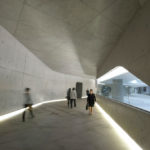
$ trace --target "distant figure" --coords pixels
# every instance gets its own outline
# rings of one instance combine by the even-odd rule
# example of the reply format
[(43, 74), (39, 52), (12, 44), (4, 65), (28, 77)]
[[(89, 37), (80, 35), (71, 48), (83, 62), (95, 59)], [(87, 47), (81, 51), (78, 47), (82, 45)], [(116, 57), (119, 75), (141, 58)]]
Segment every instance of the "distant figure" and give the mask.
[(88, 101), (89, 89), (86, 90), (87, 100), (87, 106), (85, 107), (88, 107)]
[(89, 89), (86, 90), (86, 94), (88, 97), (89, 91)]
[(89, 93), (87, 101), (88, 101), (89, 113), (90, 114), (92, 114), (92, 106), (93, 108), (96, 100), (95, 94), (94, 94), (92, 89), (90, 89), (90, 93)]
[(72, 88), (70, 95), (71, 103), (71, 107), (72, 109), (72, 104), (74, 101), (74, 107), (76, 107), (76, 103), (77, 95), (75, 88)]
[(24, 97), (24, 105), (25, 111), (23, 113), (22, 117), (22, 121), (25, 122), (25, 119), (26, 109), (27, 107), (30, 113), (32, 118), (34, 117), (32, 109), (33, 102), (32, 101), (30, 92), (30, 88), (26, 88), (25, 90)]
[(69, 106), (71, 103), (70, 95), (71, 91), (71, 89), (70, 87), (67, 91), (67, 97), (66, 95), (68, 107), (69, 109)]

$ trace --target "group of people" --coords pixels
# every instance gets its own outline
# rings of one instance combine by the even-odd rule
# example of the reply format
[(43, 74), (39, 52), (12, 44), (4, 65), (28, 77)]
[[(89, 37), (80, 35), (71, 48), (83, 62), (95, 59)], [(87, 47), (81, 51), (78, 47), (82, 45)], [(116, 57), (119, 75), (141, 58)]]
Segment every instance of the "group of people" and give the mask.
[[(32, 99), (30, 93), (30, 88), (26, 88), (25, 90), (24, 97), (25, 102), (24, 103), (24, 107), (25, 109), (22, 116), (22, 121), (25, 122), (26, 109), (28, 109), (30, 113), (32, 118), (34, 118), (34, 115), (32, 110), (32, 106), (33, 104)], [(68, 109), (69, 107), (73, 108), (73, 106), (76, 107), (77, 93), (75, 88), (69, 88), (67, 91), (67, 95), (66, 97), (68, 101), (67, 103), (68, 105)], [(89, 109), (89, 114), (92, 114), (92, 109), (94, 106), (94, 104), (96, 100), (95, 94), (94, 94), (92, 89), (88, 90), (87, 88), (86, 92), (87, 96), (87, 100), (86, 109)]]
[[(89, 89), (86, 90), (87, 100), (86, 109), (89, 109), (89, 114), (92, 114), (94, 105), (96, 100), (96, 98), (95, 94), (94, 94), (92, 89), (88, 90)], [(74, 103), (74, 107), (76, 107), (76, 102), (77, 96), (76, 89), (74, 88), (71, 89), (70, 87), (67, 91), (67, 97), (66, 95), (67, 100), (68, 108), (73, 107), (73, 103)]]
[(67, 91), (67, 97), (66, 95), (67, 100), (68, 108), (71, 107), (72, 108), (73, 107), (73, 103), (74, 103), (74, 107), (76, 107), (76, 103), (77, 97), (76, 89), (74, 88), (71, 89), (70, 87)]

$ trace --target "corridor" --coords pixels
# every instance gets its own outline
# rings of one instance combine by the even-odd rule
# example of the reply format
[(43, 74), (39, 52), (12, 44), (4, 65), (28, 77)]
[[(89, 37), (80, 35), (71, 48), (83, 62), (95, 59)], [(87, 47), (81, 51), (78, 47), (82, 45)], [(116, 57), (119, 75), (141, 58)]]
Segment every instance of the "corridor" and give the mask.
[(120, 138), (112, 127), (105, 119), (95, 106), (93, 115), (88, 115), (88, 111), (85, 110), (85, 106), (86, 100), (77, 100), (77, 108), (68, 109), (65, 101), (63, 102), (58, 102), (46, 104), (34, 109), (35, 117), (34, 119), (31, 119), (27, 112), (26, 122), (24, 124), (21, 119), (21, 115), (6, 121), (2, 122), (0, 125), (0, 149), (3, 150), (63, 150), (127, 150), (128, 148), (126, 144)]

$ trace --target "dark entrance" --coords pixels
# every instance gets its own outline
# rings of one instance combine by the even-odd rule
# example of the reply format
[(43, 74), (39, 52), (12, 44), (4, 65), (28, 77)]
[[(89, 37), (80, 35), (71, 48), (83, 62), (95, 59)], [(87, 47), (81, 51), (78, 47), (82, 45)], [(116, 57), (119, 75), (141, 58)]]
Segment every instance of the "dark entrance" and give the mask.
[(81, 82), (77, 82), (76, 85), (77, 98), (82, 98), (82, 92), (83, 84)]

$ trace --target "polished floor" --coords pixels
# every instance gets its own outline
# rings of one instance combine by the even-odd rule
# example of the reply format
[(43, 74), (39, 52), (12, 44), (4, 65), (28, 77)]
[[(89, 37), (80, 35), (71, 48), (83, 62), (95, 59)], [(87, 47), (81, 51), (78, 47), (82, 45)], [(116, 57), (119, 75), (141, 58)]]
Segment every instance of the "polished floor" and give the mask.
[(95, 106), (94, 110), (93, 115), (88, 115), (88, 111), (85, 110), (85, 100), (77, 100), (77, 107), (72, 109), (68, 109), (65, 102), (59, 102), (46, 104), (39, 107), (34, 110), (36, 117), (32, 120), (27, 113), (26, 122), (23, 123), (21, 119), (21, 115), (7, 121), (0, 123), (0, 150), (128, 150), (127, 146), (121, 138), (119, 137), (111, 126), (99, 112)]

